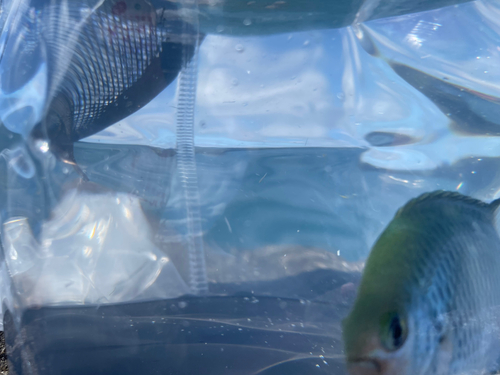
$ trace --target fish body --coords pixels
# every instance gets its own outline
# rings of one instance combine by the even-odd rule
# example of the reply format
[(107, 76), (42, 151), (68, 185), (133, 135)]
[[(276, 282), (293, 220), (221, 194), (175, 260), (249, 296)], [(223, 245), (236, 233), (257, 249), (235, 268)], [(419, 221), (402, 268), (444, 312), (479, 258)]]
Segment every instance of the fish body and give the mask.
[(497, 361), (500, 357), (500, 240), (498, 232), (498, 201), (488, 204), (457, 193), (433, 192), (412, 200), (400, 209), (376, 242), (368, 258), (353, 309), (343, 323), (343, 333), (348, 369), (352, 375), (392, 374), (405, 375), (438, 375), (485, 374), (498, 369)]
[[(201, 31), (208, 34), (224, 34), (246, 36), (275, 34), (324, 29), (330, 29), (348, 27), (354, 23), (361, 12), (365, 13), (364, 21), (386, 18), (427, 11), (439, 8), (461, 4), (471, 0), (426, 0), (422, 1), (406, 0), (347, 0), (341, 1), (307, 0), (199, 0), (198, 5), (200, 14), (199, 21)], [(159, 7), (164, 0), (150, 0)]]
[[(100, 131), (130, 115), (145, 105), (155, 97), (176, 78), (183, 65), (189, 62), (194, 52), (197, 36), (193, 26), (182, 20), (174, 3), (170, 7), (157, 10), (146, 0), (123, 1), (105, 0), (86, 20), (77, 36), (77, 42), (71, 51), (72, 57), (58, 87), (55, 87), (45, 118), (33, 131), (34, 138), (44, 135), (50, 139), (53, 148), (62, 159), (73, 160), (72, 147), (73, 143)], [(57, 43), (64, 43), (66, 36), (56, 32)], [(56, 26), (62, 21), (54, 17)], [(53, 60), (52, 65), (57, 66), (57, 62)], [(52, 26), (48, 20), (47, 25)], [(57, 57), (55, 53), (50, 56)], [(56, 9), (58, 16), (60, 11)]]

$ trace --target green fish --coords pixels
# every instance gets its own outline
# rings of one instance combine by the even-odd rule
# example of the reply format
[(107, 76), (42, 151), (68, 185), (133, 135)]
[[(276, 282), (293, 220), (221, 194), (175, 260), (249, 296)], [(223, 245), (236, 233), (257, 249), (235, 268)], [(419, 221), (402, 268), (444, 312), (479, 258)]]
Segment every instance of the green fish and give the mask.
[(343, 321), (343, 334), (348, 371), (352, 375), (424, 375), (488, 374), (499, 369), (497, 362), (500, 358), (500, 244), (499, 199), (490, 204), (453, 192), (438, 191), (426, 194), (410, 201), (400, 209), (376, 242), (367, 261), (354, 306), (348, 317)]

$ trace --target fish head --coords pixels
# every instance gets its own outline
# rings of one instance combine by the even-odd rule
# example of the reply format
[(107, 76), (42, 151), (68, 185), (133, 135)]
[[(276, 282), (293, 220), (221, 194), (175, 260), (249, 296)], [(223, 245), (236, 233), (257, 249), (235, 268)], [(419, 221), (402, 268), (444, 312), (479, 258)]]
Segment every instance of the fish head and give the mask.
[[(378, 311), (374, 308), (363, 313), (359, 310), (354, 312), (343, 322), (343, 331), (348, 372), (352, 375), (415, 375), (412, 357), (414, 350), (415, 336), (411, 321), (403, 308), (385, 309)], [(367, 318), (360, 315), (371, 314)]]
[[(415, 375), (422, 374), (431, 365), (428, 359), (433, 357), (425, 351), (434, 351), (436, 339), (434, 333), (427, 329), (432, 326), (434, 318), (423, 297), (427, 286), (415, 285), (413, 256), (418, 252), (418, 246), (422, 246), (422, 239), (419, 233), (411, 229), (415, 227), (412, 223), (399, 219), (391, 223), (374, 245), (365, 267), (355, 303), (350, 313), (343, 322), (343, 337), (348, 370), (351, 375)], [(425, 352), (423, 356), (415, 356), (415, 353)]]

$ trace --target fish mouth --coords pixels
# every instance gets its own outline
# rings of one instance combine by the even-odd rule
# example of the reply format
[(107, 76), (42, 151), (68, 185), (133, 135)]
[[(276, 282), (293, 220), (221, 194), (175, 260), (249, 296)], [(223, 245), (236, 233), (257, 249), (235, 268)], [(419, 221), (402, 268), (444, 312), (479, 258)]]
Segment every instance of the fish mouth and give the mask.
[(375, 359), (371, 358), (351, 358), (353, 359), (348, 359), (347, 364), (347, 370), (350, 375), (378, 375), (382, 373), (382, 366), (380, 362)]

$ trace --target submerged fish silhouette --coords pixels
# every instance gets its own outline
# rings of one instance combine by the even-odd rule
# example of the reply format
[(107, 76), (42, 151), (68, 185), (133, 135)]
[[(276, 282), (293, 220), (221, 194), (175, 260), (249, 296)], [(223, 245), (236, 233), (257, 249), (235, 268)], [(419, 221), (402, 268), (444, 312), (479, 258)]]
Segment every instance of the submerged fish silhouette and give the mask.
[[(88, 16), (81, 18), (82, 4), (59, 2), (40, 7), (38, 22), (42, 22), (40, 38), (45, 42), (47, 65), (53, 67), (48, 75), (51, 84), (48, 88), (47, 108), (41, 121), (35, 125), (31, 133), (32, 139), (48, 141), (52, 152), (63, 161), (74, 164), (73, 144), (104, 129), (130, 115), (148, 103), (175, 79), (182, 68), (192, 58), (198, 38), (195, 27), (180, 18), (177, 4), (165, 1), (163, 8), (156, 10), (147, 0), (104, 0), (100, 6), (90, 10)], [(74, 33), (70, 26), (76, 24)], [(74, 15), (77, 10), (81, 13)]]
[(477, 91), (448, 82), (446, 78), (440, 79), (417, 69), (401, 64), (392, 63), (391, 66), (398, 75), (433, 102), (452, 121), (451, 128), (457, 132), (467, 135), (471, 135), (500, 136), (500, 98), (487, 95)]

